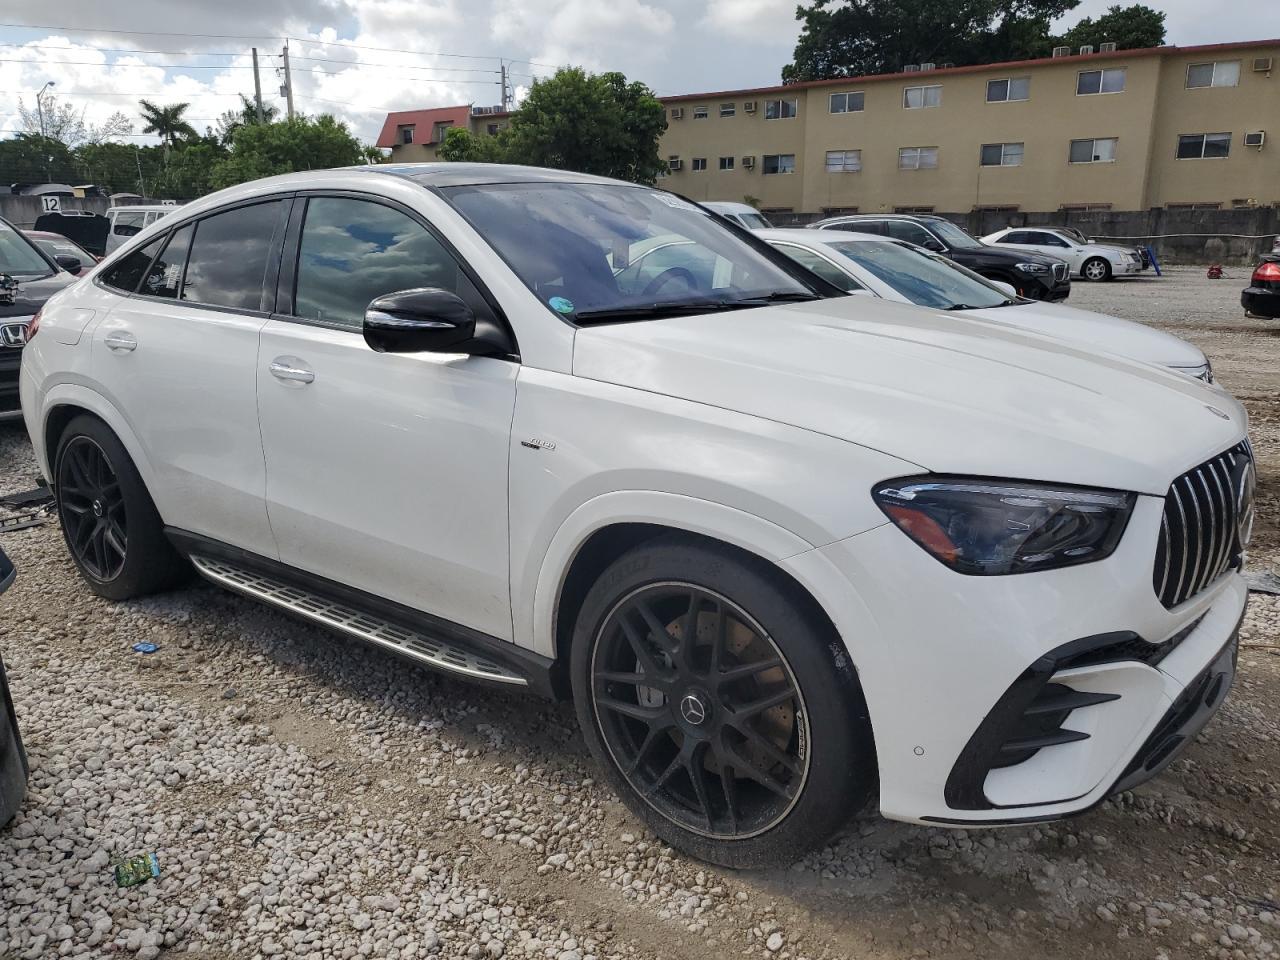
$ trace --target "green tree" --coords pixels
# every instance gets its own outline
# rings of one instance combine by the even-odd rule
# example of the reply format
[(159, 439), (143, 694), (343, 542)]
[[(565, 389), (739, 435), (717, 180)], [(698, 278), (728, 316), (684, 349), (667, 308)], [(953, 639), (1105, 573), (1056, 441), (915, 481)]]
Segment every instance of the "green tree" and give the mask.
[(216, 165), (228, 157), (228, 151), (216, 136), (208, 136), (192, 141), (187, 141), (174, 148), (169, 157), (160, 170), (147, 184), (149, 195), (159, 198), (184, 200), (196, 198), (215, 189), (212, 178)]
[(536, 81), (509, 126), (496, 137), (496, 148), (507, 162), (565, 169), (651, 184), (665, 167), (658, 152), (658, 139), (666, 127), (665, 110), (649, 88), (640, 82), (628, 83), (622, 73), (590, 74), (579, 68), (561, 68), (549, 79)]
[(782, 69), (783, 82), (896, 72), (907, 64), (929, 62), (963, 65), (1038, 56), (1048, 42), (1050, 22), (1077, 6), (1080, 0), (814, 0), (810, 7), (798, 6), (795, 17), (803, 24), (792, 62)]
[(270, 124), (253, 124), (240, 127), (233, 132), (230, 155), (213, 163), (209, 175), (209, 188), (216, 189), (267, 176), (296, 171), (328, 168), (358, 164), (363, 158), (362, 148), (344, 124), (326, 114), (314, 119), (305, 116)]
[(73, 156), (66, 144), (57, 139), (33, 134), (22, 133), (0, 143), (0, 184), (7, 186), (18, 183), (70, 182), (78, 180)]
[(144, 134), (156, 134), (168, 147), (182, 139), (194, 139), (198, 137), (196, 130), (182, 116), (191, 104), (179, 103), (161, 106), (144, 99), (139, 101), (140, 110), (144, 124), (142, 130)]
[[(240, 97), (241, 103), (239, 108), (226, 111), (217, 119), (216, 136), (223, 145), (230, 145), (235, 130), (242, 126), (259, 123), (256, 103), (241, 93)], [(272, 123), (278, 118), (279, 110), (274, 106), (264, 103), (262, 123)]]
[(164, 166), (163, 155), (165, 149), (157, 145), (145, 145), (109, 143), (82, 145), (73, 152), (78, 172), (79, 182), (96, 184), (105, 188), (111, 193), (132, 192), (146, 195), (150, 193)]
[(1086, 17), (1058, 38), (1053, 39), (1051, 45), (1066, 45), (1076, 48), (1082, 45), (1093, 45), (1095, 49), (1103, 42), (1116, 42), (1119, 49), (1136, 49), (1160, 46), (1165, 43), (1166, 31), (1165, 24), (1166, 14), (1141, 4), (1136, 4), (1126, 7), (1114, 5), (1095, 19)]
[(443, 139), (436, 152), (437, 159), (452, 162), (502, 162), (505, 158), (505, 139), (501, 133), (496, 136), (479, 136), (462, 127), (452, 127), (447, 130)]

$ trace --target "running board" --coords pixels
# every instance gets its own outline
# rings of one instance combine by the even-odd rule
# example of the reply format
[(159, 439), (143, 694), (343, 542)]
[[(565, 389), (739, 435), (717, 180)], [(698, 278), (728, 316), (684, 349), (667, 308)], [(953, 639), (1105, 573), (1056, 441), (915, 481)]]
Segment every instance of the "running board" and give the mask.
[(515, 686), (528, 686), (527, 680), (494, 660), (459, 648), (356, 608), (265, 574), (220, 559), (191, 553), (190, 560), (198, 572), (213, 583), (279, 608), (339, 632), (394, 651), (447, 673)]

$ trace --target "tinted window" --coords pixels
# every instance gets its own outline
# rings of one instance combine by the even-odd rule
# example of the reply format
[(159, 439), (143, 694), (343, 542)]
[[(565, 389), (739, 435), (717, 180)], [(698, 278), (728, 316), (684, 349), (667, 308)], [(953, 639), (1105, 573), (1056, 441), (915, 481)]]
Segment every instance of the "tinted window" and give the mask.
[(864, 288), (845, 272), (814, 252), (791, 244), (775, 243), (774, 245), (789, 257), (830, 283), (847, 292)]
[(178, 294), (185, 262), (193, 231), (193, 225), (187, 224), (173, 233), (170, 240), (159, 257), (151, 265), (144, 278), (142, 287), (138, 292), (153, 296), (176, 299)]
[(889, 221), (887, 225), (887, 232), (890, 237), (919, 245), (923, 245), (934, 239), (922, 226), (906, 221)]
[(23, 276), (43, 276), (51, 274), (54, 270), (28, 239), (6, 224), (0, 224), (0, 273), (5, 273)]
[(392, 208), (372, 202), (346, 198), (316, 198), (308, 203), (298, 262), (295, 310), (297, 316), (361, 329), (367, 305), (380, 296), (407, 289), (439, 286), (471, 300), (473, 290), (451, 255), (429, 231), (408, 216)]
[(884, 221), (864, 220), (837, 222), (823, 228), (877, 235), (882, 236), (886, 234)]
[(180, 298), (185, 301), (244, 310), (263, 310), (263, 288), (273, 236), (280, 218), (281, 201), (274, 201), (238, 208), (205, 218), (197, 222)]
[(112, 232), (118, 236), (133, 236), (140, 232), (145, 223), (145, 212), (119, 212), (114, 218)]
[(923, 252), (889, 241), (837, 241), (829, 246), (865, 269), (913, 303), (928, 307), (946, 309), (962, 304), (971, 308), (993, 307), (1007, 302), (1009, 298), (983, 278), (941, 256)]
[(104, 273), (101, 280), (104, 284), (128, 293), (135, 292), (142, 278), (164, 239), (158, 238), (127, 255)]

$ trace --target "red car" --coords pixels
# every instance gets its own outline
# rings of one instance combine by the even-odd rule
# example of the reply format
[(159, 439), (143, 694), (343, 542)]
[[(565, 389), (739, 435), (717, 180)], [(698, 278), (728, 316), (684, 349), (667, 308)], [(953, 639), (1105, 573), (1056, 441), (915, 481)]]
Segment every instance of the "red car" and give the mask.
[(1274, 253), (1264, 257), (1252, 274), (1250, 286), (1242, 292), (1241, 301), (1248, 315), (1260, 317), (1280, 318), (1280, 253)]
[[(66, 237), (52, 232), (32, 230), (24, 230), (23, 233), (38, 247), (61, 267), (76, 276), (81, 276), (93, 267), (100, 259)], [(75, 260), (79, 263), (76, 269), (70, 269), (70, 260)]]

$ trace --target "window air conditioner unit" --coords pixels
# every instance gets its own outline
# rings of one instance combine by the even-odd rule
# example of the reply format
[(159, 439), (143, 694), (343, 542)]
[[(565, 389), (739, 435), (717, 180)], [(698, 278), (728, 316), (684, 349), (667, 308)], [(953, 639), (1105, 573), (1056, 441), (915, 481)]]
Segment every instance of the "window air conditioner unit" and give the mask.
[(1099, 45), (1099, 53), (1105, 53), (1116, 52), (1117, 48), (1117, 42), (1104, 42)]
[(933, 62), (925, 62), (920, 64), (920, 71), (930, 71), (936, 69), (936, 64)]
[(1079, 55), (1086, 55), (1094, 53), (1094, 46), (1090, 44), (1080, 46), (1079, 51)]
[(1273, 58), (1269, 57), (1260, 57), (1254, 59), (1252, 68), (1254, 72), (1270, 72), (1273, 68)]
[(757, 106), (757, 101), (745, 101), (743, 104), (743, 109), (744, 113), (752, 113), (756, 112)]
[(675, 120), (679, 120), (683, 119), (684, 113), (684, 109), (681, 107), (671, 108), (671, 118)]
[(1246, 132), (1244, 136), (1244, 145), (1247, 147), (1255, 147), (1260, 149), (1264, 146), (1265, 140), (1265, 132), (1261, 131), (1255, 132)]
[(683, 169), (683, 160), (678, 158), (671, 158), (668, 162), (668, 168), (672, 171), (678, 171)]
[(902, 72), (906, 73), (921, 72), (921, 64), (908, 64), (903, 66)]
[(741, 164), (744, 169), (754, 169), (755, 156), (741, 156)]
[(1071, 51), (1070, 46), (1064, 46), (1057, 46), (1053, 48), (1052, 55), (1055, 58), (1066, 57), (1070, 55)]

